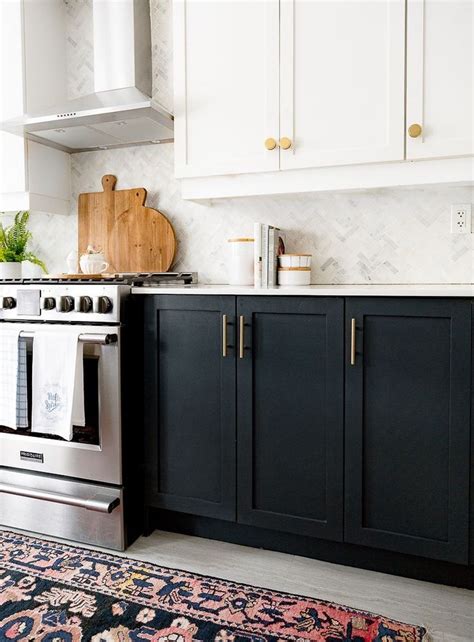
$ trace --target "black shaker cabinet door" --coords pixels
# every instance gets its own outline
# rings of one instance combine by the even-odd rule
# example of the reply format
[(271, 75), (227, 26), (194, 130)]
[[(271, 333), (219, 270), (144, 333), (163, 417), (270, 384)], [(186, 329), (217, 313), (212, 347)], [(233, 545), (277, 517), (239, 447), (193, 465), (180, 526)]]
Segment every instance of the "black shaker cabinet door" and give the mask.
[(343, 299), (333, 298), (265, 296), (248, 296), (237, 299), (237, 321), (244, 334), (239, 333), (239, 346), (237, 358), (238, 462), (238, 521), (242, 523), (297, 534), (338, 540), (342, 540), (343, 494)]
[(463, 563), (468, 562), (469, 466), (470, 412), (471, 304), (467, 301), (448, 299), (360, 299), (347, 299), (346, 306), (347, 354), (346, 360), (345, 541), (441, 560)]
[[(198, 515), (230, 520), (236, 520), (235, 462), (235, 297), (185, 295), (147, 295), (145, 305), (145, 389), (146, 465), (147, 474), (146, 497), (148, 505)], [(226, 356), (224, 356), (223, 342), (225, 330), (227, 334)]]

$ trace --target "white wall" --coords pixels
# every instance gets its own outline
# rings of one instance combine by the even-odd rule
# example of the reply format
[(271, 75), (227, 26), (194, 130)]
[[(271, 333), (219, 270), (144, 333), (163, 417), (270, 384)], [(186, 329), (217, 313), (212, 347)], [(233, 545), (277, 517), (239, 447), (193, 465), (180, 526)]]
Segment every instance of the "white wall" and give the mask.
[[(206, 206), (184, 201), (180, 197), (179, 184), (173, 179), (173, 145), (163, 145), (79, 154), (72, 156), (72, 178), (74, 199), (83, 191), (98, 191), (102, 174), (111, 173), (118, 176), (117, 188), (144, 187), (149, 191), (147, 204), (160, 209), (168, 216), (175, 228), (179, 244), (175, 268), (198, 270), (202, 282), (224, 283), (228, 238), (251, 234), (253, 220), (262, 221), (279, 226), (286, 231), (288, 251), (312, 252), (314, 256), (313, 283), (464, 283), (474, 281), (474, 235), (450, 235), (450, 203), (474, 202), (473, 188), (436, 186), (423, 189), (388, 189), (362, 192), (243, 198), (218, 201)], [(92, 69), (92, 44), (90, 38), (90, 1), (68, 0), (70, 88), (71, 96), (90, 91), (90, 76)], [(35, 213), (31, 218), (38, 251), (45, 258), (51, 271), (63, 271), (65, 255), (75, 246), (77, 230), (76, 214), (77, 204), (74, 200), (70, 217), (61, 217)], [(158, 100), (171, 110), (172, 104), (171, 72), (170, 0), (151, 0), (152, 10), (154, 93)]]

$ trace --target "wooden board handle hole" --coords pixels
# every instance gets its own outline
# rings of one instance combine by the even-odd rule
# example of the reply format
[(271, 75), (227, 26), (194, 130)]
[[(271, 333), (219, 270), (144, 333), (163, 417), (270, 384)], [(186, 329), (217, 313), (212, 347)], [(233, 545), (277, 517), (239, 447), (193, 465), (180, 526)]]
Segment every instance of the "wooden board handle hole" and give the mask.
[(102, 184), (104, 191), (110, 191), (114, 190), (117, 180), (116, 176), (112, 175), (104, 175), (102, 178)]

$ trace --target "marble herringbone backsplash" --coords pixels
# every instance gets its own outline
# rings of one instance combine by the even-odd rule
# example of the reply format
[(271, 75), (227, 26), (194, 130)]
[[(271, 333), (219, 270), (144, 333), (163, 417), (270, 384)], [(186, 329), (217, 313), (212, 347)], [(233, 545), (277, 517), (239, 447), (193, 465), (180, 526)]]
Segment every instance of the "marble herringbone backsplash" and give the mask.
[(474, 281), (474, 235), (455, 235), (450, 233), (450, 203), (473, 202), (473, 190), (467, 187), (396, 188), (354, 192), (254, 197), (218, 200), (205, 205), (181, 200), (178, 182), (173, 177), (173, 145), (162, 145), (78, 154), (72, 157), (73, 204), (70, 216), (35, 214), (32, 219), (38, 252), (47, 259), (49, 270), (63, 270), (66, 254), (76, 243), (77, 225), (76, 221), (77, 195), (84, 191), (97, 191), (101, 189), (100, 179), (103, 174), (112, 173), (118, 176), (117, 189), (142, 186), (148, 190), (147, 204), (161, 210), (172, 222), (178, 238), (178, 249), (175, 268), (199, 270), (201, 282), (226, 283), (227, 238), (251, 235), (254, 221), (264, 221), (279, 227), (285, 232), (288, 252), (312, 252), (314, 267), (312, 277), (313, 283), (465, 283)]
[[(182, 201), (178, 182), (173, 177), (173, 145), (162, 145), (72, 155), (73, 200), (70, 216), (59, 216), (33, 213), (32, 224), (37, 252), (46, 259), (50, 271), (64, 270), (66, 254), (77, 244), (77, 196), (80, 192), (101, 190), (100, 177), (110, 172), (118, 177), (117, 188), (144, 186), (148, 191), (147, 204), (163, 211), (174, 225), (179, 243), (175, 268), (198, 270), (201, 282), (226, 283), (227, 237), (251, 235), (254, 221), (269, 222), (285, 231), (288, 251), (312, 252), (314, 267), (312, 277), (313, 283), (465, 283), (474, 281), (474, 235), (451, 235), (450, 230), (450, 207), (452, 203), (474, 202), (474, 190), (468, 187), (395, 188), (354, 192), (255, 197), (220, 200), (205, 205)], [(68, 16), (68, 60), (71, 97), (92, 91), (91, 0), (67, 0)], [(151, 0), (154, 96), (168, 109), (172, 109), (171, 60), (171, 0)]]

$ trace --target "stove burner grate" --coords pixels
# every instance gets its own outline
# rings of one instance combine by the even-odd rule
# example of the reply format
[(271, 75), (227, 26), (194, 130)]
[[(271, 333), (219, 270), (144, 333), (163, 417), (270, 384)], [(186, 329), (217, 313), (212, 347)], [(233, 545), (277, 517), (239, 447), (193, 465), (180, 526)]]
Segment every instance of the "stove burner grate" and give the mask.
[(0, 285), (5, 284), (21, 285), (44, 284), (66, 284), (70, 285), (77, 284), (83, 285), (104, 284), (120, 284), (138, 287), (146, 285), (150, 286), (167, 285), (187, 285), (197, 283), (198, 277), (196, 272), (186, 272), (139, 273), (126, 273), (106, 274), (98, 276), (78, 275), (55, 275), (40, 277), (30, 278), (8, 279), (0, 280)]

